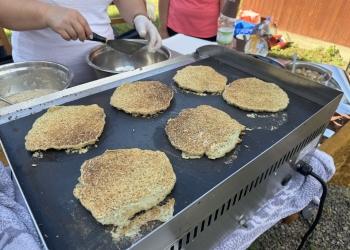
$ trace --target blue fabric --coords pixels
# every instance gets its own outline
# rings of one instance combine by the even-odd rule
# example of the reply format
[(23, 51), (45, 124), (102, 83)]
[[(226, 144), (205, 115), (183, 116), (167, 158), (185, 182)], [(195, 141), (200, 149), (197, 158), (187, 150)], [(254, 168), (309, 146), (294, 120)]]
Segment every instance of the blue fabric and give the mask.
[(235, 37), (239, 34), (248, 34), (248, 35), (252, 34), (252, 31), (255, 26), (256, 25), (242, 20), (237, 20), (235, 25), (234, 36)]
[(5, 250), (41, 250), (43, 248), (31, 217), (27, 209), (20, 204), (15, 200), (16, 196), (16, 192), (14, 184), (10, 176), (9, 167), (5, 168), (0, 161), (0, 249)]

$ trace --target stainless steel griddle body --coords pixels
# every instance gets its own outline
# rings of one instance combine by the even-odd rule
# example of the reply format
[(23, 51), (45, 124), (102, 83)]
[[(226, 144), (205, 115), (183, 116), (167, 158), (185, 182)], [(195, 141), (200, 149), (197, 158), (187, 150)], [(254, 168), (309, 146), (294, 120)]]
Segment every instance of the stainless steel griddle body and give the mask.
[[(0, 127), (1, 139), (16, 179), (25, 197), (39, 232), (46, 245), (50, 249), (212, 249), (239, 226), (245, 225), (245, 221), (283, 186), (291, 175), (296, 174), (294, 166), (301, 158), (317, 145), (318, 141), (340, 101), (342, 93), (302, 78), (289, 72), (234, 51), (218, 46), (210, 45), (199, 48), (195, 54), (183, 56), (130, 72), (102, 79), (23, 103), (0, 109)], [(174, 217), (149, 233), (135, 243), (126, 238), (118, 242), (114, 242), (104, 226), (98, 223), (86, 209), (73, 196), (72, 192), (80, 175), (80, 167), (85, 160), (101, 155), (106, 149), (137, 148), (163, 151), (169, 157), (177, 177), (175, 188), (169, 196), (176, 199)], [(84, 154), (67, 154), (63, 151), (48, 150), (40, 160), (24, 149), (24, 138), (35, 120), (46, 112), (47, 108), (54, 105), (87, 105), (96, 103), (103, 108), (107, 117), (104, 131), (97, 144)], [(242, 136), (243, 142), (224, 157), (216, 160), (210, 160), (205, 157), (200, 159), (188, 160), (181, 158), (181, 152), (173, 148), (169, 142), (164, 129), (168, 119), (176, 117), (182, 109), (196, 107), (203, 104), (210, 105), (224, 111), (250, 129)], [(236, 79), (254, 76), (266, 81), (275, 83), (287, 92), (291, 102), (286, 110), (275, 114), (247, 112), (227, 104), (220, 95), (212, 95), (200, 96), (181, 89), (171, 80), (178, 70), (189, 65), (208, 65), (227, 77), (229, 83)], [(139, 80), (158, 80), (168, 85), (174, 90), (175, 94), (170, 106), (166, 111), (150, 118), (134, 117), (114, 108), (109, 105), (110, 98), (115, 88), (126, 82), (132, 82)]]

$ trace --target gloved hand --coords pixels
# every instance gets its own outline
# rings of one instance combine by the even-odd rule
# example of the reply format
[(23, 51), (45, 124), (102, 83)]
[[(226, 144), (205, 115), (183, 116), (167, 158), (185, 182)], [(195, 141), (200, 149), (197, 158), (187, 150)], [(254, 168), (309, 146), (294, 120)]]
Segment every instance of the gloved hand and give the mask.
[(153, 53), (157, 51), (161, 46), (162, 44), (162, 40), (159, 34), (157, 29), (147, 17), (143, 15), (137, 15), (134, 19), (134, 24), (136, 29), (140, 36), (140, 37), (144, 38), (149, 41), (148, 50), (149, 52)]
[(149, 18), (152, 22), (156, 21), (156, 17), (155, 13), (156, 5), (154, 4), (149, 0), (144, 0), (144, 1), (146, 5), (147, 13)]

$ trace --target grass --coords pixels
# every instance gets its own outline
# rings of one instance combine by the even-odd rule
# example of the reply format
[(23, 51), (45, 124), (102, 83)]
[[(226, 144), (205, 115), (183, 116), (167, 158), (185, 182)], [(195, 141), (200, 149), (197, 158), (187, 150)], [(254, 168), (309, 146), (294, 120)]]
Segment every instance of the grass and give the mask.
[[(112, 25), (113, 28), (120, 34), (124, 33), (134, 28), (130, 25), (126, 23), (123, 23), (121, 24)], [(111, 19), (112, 18), (120, 17), (120, 14), (116, 6), (112, 5), (108, 7), (108, 13)], [(151, 0), (149, 1), (156, 5), (155, 13), (157, 18), (155, 22), (153, 22), (156, 27), (160, 26), (159, 25), (158, 10), (158, 0)]]
[(276, 58), (288, 60), (293, 60), (293, 53), (298, 53), (298, 61), (307, 61), (325, 63), (335, 65), (340, 67), (345, 68), (347, 64), (342, 58), (339, 51), (334, 44), (330, 47), (326, 48), (320, 46), (314, 49), (307, 49), (301, 48), (296, 44), (292, 44), (289, 47), (281, 49), (274, 47), (269, 51), (268, 56)]
[(12, 31), (7, 29), (4, 29), (5, 32), (10, 43), (11, 43), (11, 41)]

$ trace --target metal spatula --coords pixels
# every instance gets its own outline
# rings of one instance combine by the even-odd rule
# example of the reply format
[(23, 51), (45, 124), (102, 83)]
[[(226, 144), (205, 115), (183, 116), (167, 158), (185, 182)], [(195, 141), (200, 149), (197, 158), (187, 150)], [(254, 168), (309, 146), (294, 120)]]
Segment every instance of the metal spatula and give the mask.
[(119, 39), (113, 40), (109, 40), (106, 38), (96, 34), (97, 33), (93, 33), (93, 39), (90, 39), (90, 40), (104, 43), (106, 44), (115, 50), (119, 51), (126, 54), (130, 55), (137, 51), (146, 46), (144, 43), (140, 43), (132, 41), (130, 41)]

